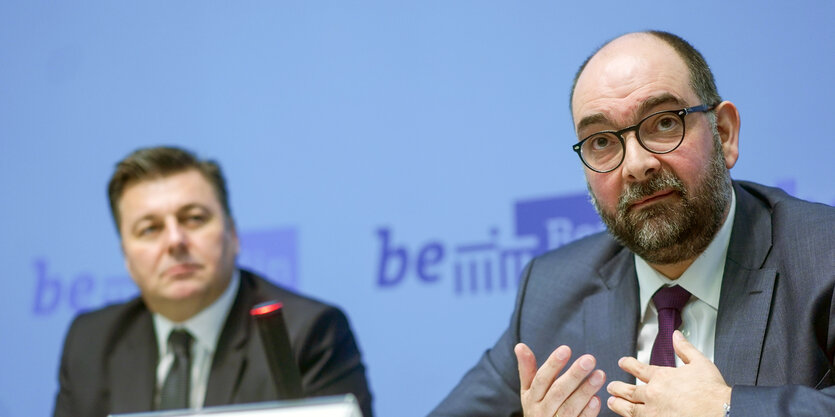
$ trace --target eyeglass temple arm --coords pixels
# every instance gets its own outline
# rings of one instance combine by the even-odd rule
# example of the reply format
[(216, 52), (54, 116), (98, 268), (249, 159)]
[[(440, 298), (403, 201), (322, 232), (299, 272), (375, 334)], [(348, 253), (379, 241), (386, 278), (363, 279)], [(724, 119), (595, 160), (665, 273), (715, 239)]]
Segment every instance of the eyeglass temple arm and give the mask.
[(716, 103), (709, 105), (705, 104), (688, 108), (683, 109), (684, 115), (686, 115), (690, 113), (703, 112), (709, 111), (714, 109), (720, 103)]

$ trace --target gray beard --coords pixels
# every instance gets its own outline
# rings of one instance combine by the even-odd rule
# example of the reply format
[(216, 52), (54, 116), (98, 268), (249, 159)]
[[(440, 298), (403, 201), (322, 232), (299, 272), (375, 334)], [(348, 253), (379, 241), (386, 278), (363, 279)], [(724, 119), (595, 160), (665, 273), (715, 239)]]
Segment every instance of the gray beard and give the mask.
[[(616, 240), (650, 263), (661, 264), (672, 264), (695, 258), (705, 250), (721, 227), (731, 199), (732, 186), (729, 174), (726, 168), (719, 138), (715, 133), (714, 155), (701, 182), (692, 190), (688, 190), (680, 179), (669, 170), (662, 170), (644, 182), (627, 185), (618, 202), (616, 213), (612, 214), (603, 211), (590, 187), (589, 191), (593, 205), (610, 232)], [(629, 204), (665, 189), (672, 189), (679, 198), (672, 201), (657, 202), (636, 212), (629, 211)]]

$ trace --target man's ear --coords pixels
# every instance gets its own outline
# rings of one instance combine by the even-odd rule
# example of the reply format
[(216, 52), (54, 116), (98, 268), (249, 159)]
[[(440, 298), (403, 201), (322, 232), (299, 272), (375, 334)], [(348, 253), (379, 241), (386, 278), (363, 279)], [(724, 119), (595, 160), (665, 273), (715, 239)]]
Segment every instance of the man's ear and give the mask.
[(723, 101), (715, 108), (716, 119), (716, 123), (722, 147), (726, 168), (731, 169), (736, 163), (739, 156), (739, 133), (741, 121), (738, 111), (735, 105), (728, 101)]

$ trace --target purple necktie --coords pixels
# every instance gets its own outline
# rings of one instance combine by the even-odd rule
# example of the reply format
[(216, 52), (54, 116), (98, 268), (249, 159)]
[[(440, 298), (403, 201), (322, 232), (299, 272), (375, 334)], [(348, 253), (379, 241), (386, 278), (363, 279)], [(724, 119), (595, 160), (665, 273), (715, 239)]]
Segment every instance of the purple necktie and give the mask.
[(652, 299), (658, 312), (658, 326), (659, 330), (652, 349), (650, 363), (651, 365), (676, 367), (675, 354), (672, 341), (672, 334), (681, 324), (681, 310), (690, 298), (691, 294), (680, 286), (676, 285), (671, 287), (663, 287), (656, 292)]

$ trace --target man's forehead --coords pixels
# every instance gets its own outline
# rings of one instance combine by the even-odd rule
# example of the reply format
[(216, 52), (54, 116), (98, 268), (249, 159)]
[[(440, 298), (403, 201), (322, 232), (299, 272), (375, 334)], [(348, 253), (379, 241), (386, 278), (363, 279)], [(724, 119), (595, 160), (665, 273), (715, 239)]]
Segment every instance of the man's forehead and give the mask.
[(572, 99), (573, 116), (576, 124), (582, 118), (601, 109), (587, 109), (587, 107), (610, 105), (618, 100), (637, 107), (640, 101), (650, 97), (665, 93), (681, 96), (689, 95), (691, 91), (689, 70), (683, 60), (673, 48), (661, 39), (646, 33), (633, 33), (617, 38), (606, 45), (592, 57), (578, 78)]
[(196, 169), (190, 169), (165, 175), (156, 176), (134, 181), (126, 186), (119, 200), (120, 211), (124, 214), (126, 209), (133, 211), (152, 211), (156, 209), (172, 209), (195, 204), (220, 204), (218, 196), (208, 179)]

